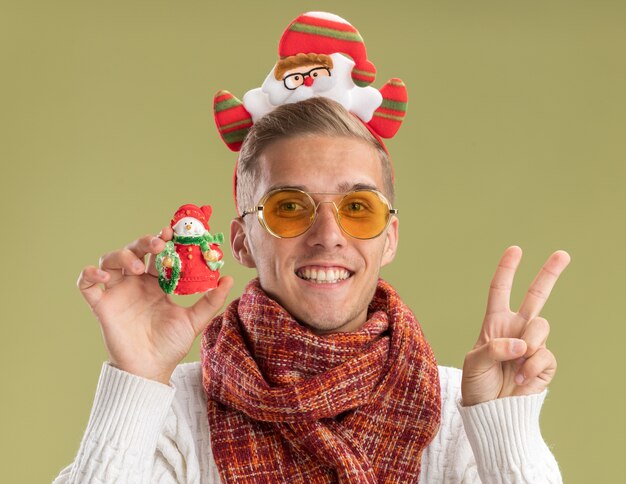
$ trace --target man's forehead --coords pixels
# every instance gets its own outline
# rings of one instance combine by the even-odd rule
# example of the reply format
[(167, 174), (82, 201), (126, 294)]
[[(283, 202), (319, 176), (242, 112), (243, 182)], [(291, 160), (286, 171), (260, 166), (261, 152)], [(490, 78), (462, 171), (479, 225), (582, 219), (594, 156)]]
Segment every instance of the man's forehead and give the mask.
[(287, 138), (271, 144), (260, 154), (257, 175), (258, 184), (255, 188), (255, 196), (259, 197), (276, 188), (292, 187), (311, 192), (345, 192), (360, 188), (376, 189), (382, 192), (384, 182), (382, 165), (379, 155), (371, 145), (361, 139), (326, 136)]

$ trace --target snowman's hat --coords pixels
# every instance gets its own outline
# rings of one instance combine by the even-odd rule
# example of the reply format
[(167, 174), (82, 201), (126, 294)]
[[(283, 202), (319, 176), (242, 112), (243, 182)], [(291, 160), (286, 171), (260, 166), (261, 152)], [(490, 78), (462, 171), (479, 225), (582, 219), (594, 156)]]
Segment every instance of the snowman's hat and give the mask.
[(199, 207), (193, 204), (185, 204), (178, 208), (171, 220), (170, 225), (172, 228), (182, 219), (186, 217), (192, 217), (201, 222), (207, 231), (210, 229), (208, 221), (212, 213), (212, 208), (210, 205), (206, 205)]

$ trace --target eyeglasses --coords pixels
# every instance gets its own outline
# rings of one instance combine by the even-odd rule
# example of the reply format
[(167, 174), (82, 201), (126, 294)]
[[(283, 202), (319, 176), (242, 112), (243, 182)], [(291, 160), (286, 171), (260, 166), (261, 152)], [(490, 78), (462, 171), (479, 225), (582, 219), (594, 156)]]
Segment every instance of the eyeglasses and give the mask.
[[(256, 213), (260, 224), (272, 235), (279, 238), (292, 238), (304, 234), (315, 222), (321, 203), (332, 203), (335, 210), (335, 216), (339, 226), (347, 235), (359, 239), (371, 239), (380, 235), (388, 227), (392, 215), (397, 214), (398, 210), (394, 209), (382, 193), (371, 189), (364, 189), (341, 193), (335, 192), (312, 192), (308, 193), (298, 189), (273, 189), (262, 198), (256, 207), (243, 211), (242, 218), (249, 214)], [(316, 203), (311, 195), (335, 195), (334, 200)]]
[(308, 77), (314, 78), (323, 77), (330, 77), (331, 73), (329, 69), (325, 67), (317, 67), (312, 69), (305, 73), (298, 73), (300, 72), (293, 73), (284, 77), (283, 82), (285, 87), (290, 90), (294, 90), (300, 86), (305, 83), (305, 79)]

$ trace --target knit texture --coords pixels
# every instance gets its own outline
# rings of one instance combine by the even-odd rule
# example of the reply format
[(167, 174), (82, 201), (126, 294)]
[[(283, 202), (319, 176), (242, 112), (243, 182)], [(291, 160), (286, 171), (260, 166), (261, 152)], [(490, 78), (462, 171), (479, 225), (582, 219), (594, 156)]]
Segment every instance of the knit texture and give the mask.
[(381, 279), (369, 308), (367, 322), (356, 332), (319, 336), (297, 322), (276, 302), (268, 297), (255, 279), (248, 285), (241, 298), (232, 302), (222, 316), (215, 318), (202, 335), (201, 350), (204, 388), (208, 396), (208, 416), (213, 454), (223, 482), (417, 482), (419, 475), (422, 452), (437, 433), (441, 416), (440, 386), (435, 358), (413, 314), (390, 285)]
[[(125, 372), (113, 367), (107, 362), (103, 363), (89, 422), (74, 461), (62, 469), (53, 484), (72, 484), (113, 482), (119, 484), (220, 484), (220, 478), (213, 456), (206, 413), (207, 399), (202, 383), (202, 368), (199, 362), (179, 364), (173, 374), (170, 386)], [(423, 453), (419, 484), (461, 484), (562, 483), (558, 465), (539, 432), (539, 412), (547, 392), (521, 397), (510, 397), (467, 407), (460, 407), (461, 369), (439, 366), (442, 406), (442, 417), (439, 431)], [(507, 449), (496, 457), (493, 449)]]

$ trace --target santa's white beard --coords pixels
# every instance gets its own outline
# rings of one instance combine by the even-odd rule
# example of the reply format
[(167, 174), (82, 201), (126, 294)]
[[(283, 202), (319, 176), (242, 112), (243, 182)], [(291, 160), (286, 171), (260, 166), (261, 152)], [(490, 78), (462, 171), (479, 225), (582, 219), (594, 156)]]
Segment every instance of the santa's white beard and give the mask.
[(243, 98), (244, 107), (251, 115), (254, 122), (280, 105), (302, 101), (317, 96), (323, 96), (334, 100), (343, 105), (346, 109), (360, 117), (364, 122), (368, 122), (382, 102), (382, 96), (379, 91), (371, 87), (362, 88), (355, 85), (351, 76), (352, 69), (356, 63), (343, 55), (338, 53), (330, 55), (333, 61), (333, 68), (329, 77), (316, 78), (311, 86), (302, 85), (294, 90), (287, 89), (282, 80), (277, 80), (274, 75), (274, 68), (270, 71), (261, 88), (254, 89), (246, 93)]

